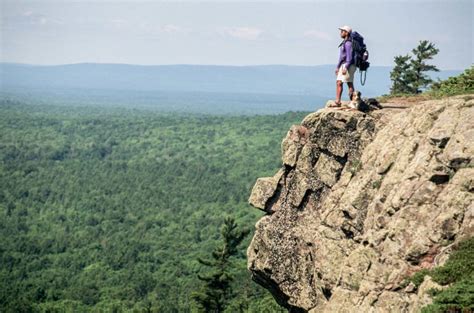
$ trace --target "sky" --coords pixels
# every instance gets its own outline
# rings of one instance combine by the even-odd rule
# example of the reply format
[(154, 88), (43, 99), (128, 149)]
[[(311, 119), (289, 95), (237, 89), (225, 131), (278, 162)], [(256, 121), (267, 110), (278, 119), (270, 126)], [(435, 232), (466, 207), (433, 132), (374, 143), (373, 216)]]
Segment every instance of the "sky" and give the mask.
[(0, 62), (9, 62), (48, 65), (91, 62), (96, 63), (121, 63), (146, 65), (175, 64), (255, 65), (264, 64), (313, 65), (335, 64), (338, 58), (339, 26), (348, 25), (364, 36), (370, 53), (371, 65), (392, 66), (395, 55), (407, 54), (422, 40), (432, 41), (441, 52), (431, 61), (441, 69), (465, 69), (473, 64), (473, 14), (474, 0), (412, 1), (258, 1), (233, 1), (221, 0), (217, 2), (188, 1), (123, 1), (101, 0), (90, 1), (58, 0), (0, 0)]

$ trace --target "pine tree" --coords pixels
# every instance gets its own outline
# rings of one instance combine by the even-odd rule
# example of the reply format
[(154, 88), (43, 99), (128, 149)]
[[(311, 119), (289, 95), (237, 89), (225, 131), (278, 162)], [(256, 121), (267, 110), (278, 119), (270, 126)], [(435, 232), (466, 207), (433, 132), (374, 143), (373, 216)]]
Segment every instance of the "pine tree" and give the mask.
[(222, 244), (215, 248), (212, 253), (210, 260), (198, 258), (198, 262), (210, 268), (210, 272), (205, 275), (198, 275), (198, 279), (205, 283), (201, 291), (193, 293), (191, 297), (195, 300), (200, 308), (206, 312), (214, 312), (216, 313), (223, 312), (228, 302), (232, 297), (231, 283), (234, 278), (230, 272), (232, 266), (230, 258), (238, 254), (238, 246), (248, 234), (248, 230), (241, 231), (237, 229), (237, 225), (232, 217), (227, 217), (221, 230), (222, 240)]
[(391, 94), (415, 94), (421, 92), (421, 88), (425, 88), (434, 81), (424, 72), (431, 71), (439, 71), (436, 66), (427, 64), (426, 61), (432, 59), (439, 51), (439, 49), (435, 48), (434, 44), (426, 40), (424, 40), (419, 42), (418, 46), (412, 50), (413, 57), (409, 55), (397, 56), (394, 58), (395, 66), (390, 74), (390, 77), (392, 81)]
[(414, 76), (412, 85), (416, 94), (421, 92), (420, 88), (425, 88), (434, 81), (424, 72), (431, 71), (440, 71), (436, 66), (428, 64), (424, 61), (430, 60), (440, 51), (434, 45), (434, 44), (426, 40), (422, 40), (416, 48), (412, 50), (414, 57), (411, 61), (411, 67)]
[(395, 66), (390, 74), (390, 77), (392, 81), (391, 94), (396, 94), (413, 93), (413, 88), (411, 85), (411, 80), (413, 76), (410, 66), (411, 57), (408, 55), (403, 56), (397, 56), (394, 58)]

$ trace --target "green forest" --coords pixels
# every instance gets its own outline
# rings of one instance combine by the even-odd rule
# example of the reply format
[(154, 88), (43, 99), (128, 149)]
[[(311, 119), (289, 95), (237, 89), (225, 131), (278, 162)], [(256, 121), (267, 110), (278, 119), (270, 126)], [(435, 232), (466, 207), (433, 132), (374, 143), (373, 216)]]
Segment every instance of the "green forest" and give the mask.
[(191, 296), (204, 286), (198, 275), (206, 275), (207, 268), (200, 260), (208, 260), (221, 239), (221, 229), (226, 219), (233, 218), (242, 234), (246, 235), (229, 261), (232, 266), (232, 297), (226, 307), (227, 312), (277, 312), (282, 311), (268, 292), (253, 282), (246, 268), (245, 250), (251, 239), (255, 223), (263, 214), (249, 205), (246, 200), (257, 177), (273, 175), (280, 166), (280, 142), (291, 125), (300, 122), (307, 112), (291, 112), (278, 115), (234, 116), (187, 114), (171, 114), (145, 109), (114, 107), (36, 104), (3, 98), (0, 105), (0, 312), (199, 312), (199, 307)]

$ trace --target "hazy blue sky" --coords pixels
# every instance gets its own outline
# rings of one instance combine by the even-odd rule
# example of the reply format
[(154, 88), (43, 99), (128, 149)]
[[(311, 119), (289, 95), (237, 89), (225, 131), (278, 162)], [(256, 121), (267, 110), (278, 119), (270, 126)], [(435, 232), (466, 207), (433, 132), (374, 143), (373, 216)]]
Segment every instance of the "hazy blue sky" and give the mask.
[(42, 1), (1, 0), (1, 61), (37, 64), (58, 64), (88, 62), (146, 64), (227, 64), (231, 65), (276, 64), (307, 65), (330, 64), (337, 62), (337, 46), (340, 41), (338, 27), (347, 23), (365, 36), (373, 65), (391, 65), (395, 55), (408, 53), (422, 39), (430, 40), (438, 46), (441, 53), (432, 61), (442, 69), (465, 69), (473, 63), (473, 0), (415, 1), (318, 1), (305, 2), (263, 1), (258, 2), (234, 1), (203, 2), (199, 1), (96, 1)]

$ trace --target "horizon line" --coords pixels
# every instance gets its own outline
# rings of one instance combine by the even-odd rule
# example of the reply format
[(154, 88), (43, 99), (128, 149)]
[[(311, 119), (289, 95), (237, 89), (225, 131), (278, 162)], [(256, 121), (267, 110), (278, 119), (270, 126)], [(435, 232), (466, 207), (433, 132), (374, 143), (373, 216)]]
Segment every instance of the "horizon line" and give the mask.
[[(0, 61), (0, 64), (21, 65), (27, 66), (42, 67), (68, 66), (71, 65), (84, 65), (88, 64), (101, 65), (121, 65), (143, 67), (164, 66), (204, 66), (227, 67), (261, 67), (270, 66), (303, 67), (310, 67), (327, 66), (334, 65), (329, 63), (323, 64), (316, 64), (312, 65), (302, 64), (285, 64), (281, 63), (261, 64), (243, 64), (239, 65), (235, 64), (208, 64), (184, 63), (162, 64), (143, 64), (125, 63), (103, 62), (81, 62), (71, 63), (49, 64), (39, 64), (16, 62)], [(440, 71), (463, 71), (466, 69), (441, 69), (440, 67)], [(371, 67), (393, 67), (393, 65), (371, 65)]]
[[(264, 66), (292, 66), (299, 67), (322, 66), (333, 65), (329, 63), (308, 65), (310, 64), (289, 64), (279, 63), (257, 64), (222, 64), (200, 63), (180, 63), (158, 64), (148, 64), (128, 63), (106, 62), (79, 62), (69, 63), (47, 64), (39, 64), (18, 62), (0, 61), (0, 64), (13, 64), (33, 66), (52, 66), (75, 65), (89, 64), (112, 65), (119, 65), (142, 66), (216, 66), (239, 67)], [(390, 67), (390, 65), (371, 65), (374, 66), (381, 66)]]

